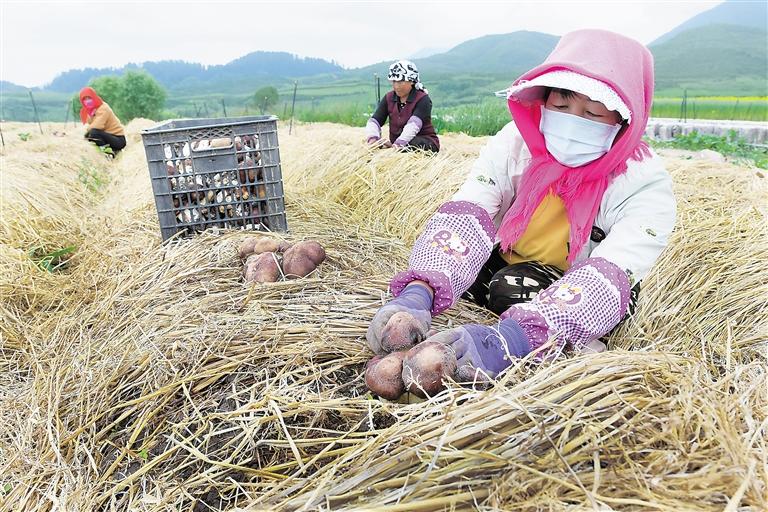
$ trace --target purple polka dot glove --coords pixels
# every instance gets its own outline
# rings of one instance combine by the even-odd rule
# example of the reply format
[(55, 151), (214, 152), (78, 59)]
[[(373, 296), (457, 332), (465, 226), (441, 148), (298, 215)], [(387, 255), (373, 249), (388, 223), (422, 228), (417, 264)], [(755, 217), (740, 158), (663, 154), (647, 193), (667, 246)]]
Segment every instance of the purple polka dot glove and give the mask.
[(436, 341), (447, 345), (453, 348), (457, 359), (457, 372), (456, 379), (461, 382), (484, 382), (494, 378), (505, 369), (510, 366), (515, 358), (523, 357), (531, 351), (531, 346), (526, 335), (518, 324), (512, 320), (504, 320), (492, 326), (469, 324), (436, 334), (430, 337), (428, 341)]
[(366, 336), (370, 348), (377, 354), (381, 354), (408, 349), (425, 339), (431, 323), (432, 296), (426, 287), (415, 284), (406, 287), (399, 295), (377, 311), (368, 329)]

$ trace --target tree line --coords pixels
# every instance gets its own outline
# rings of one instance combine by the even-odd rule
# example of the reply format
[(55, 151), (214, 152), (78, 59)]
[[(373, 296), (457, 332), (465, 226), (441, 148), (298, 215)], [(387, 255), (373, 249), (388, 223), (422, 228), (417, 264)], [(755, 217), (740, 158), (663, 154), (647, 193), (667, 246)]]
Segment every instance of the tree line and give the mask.
[[(88, 85), (93, 88), (102, 99), (108, 103), (119, 119), (126, 123), (136, 118), (143, 118), (157, 120), (164, 118), (163, 111), (168, 95), (167, 91), (150, 75), (143, 71), (127, 71), (121, 76), (100, 76), (91, 80)], [(250, 102), (252, 106), (263, 114), (279, 102), (279, 92), (274, 86), (267, 86), (259, 89), (252, 96)], [(76, 118), (79, 114), (81, 107), (78, 91), (72, 98), (72, 107)]]

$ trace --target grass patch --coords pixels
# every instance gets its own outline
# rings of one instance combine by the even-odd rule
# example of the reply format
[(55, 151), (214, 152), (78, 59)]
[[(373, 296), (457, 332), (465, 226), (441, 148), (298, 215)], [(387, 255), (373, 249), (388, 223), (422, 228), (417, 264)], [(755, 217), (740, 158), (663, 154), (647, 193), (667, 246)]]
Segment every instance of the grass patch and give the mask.
[(681, 98), (675, 98), (655, 97), (652, 107), (651, 117), (674, 118), (722, 120), (752, 121), (761, 122), (768, 121), (768, 100), (764, 97), (743, 97), (726, 96), (722, 97), (689, 97), (685, 100)]
[(438, 133), (459, 132), (474, 136), (485, 136), (495, 134), (511, 121), (511, 116), (504, 100), (488, 100), (479, 104), (471, 105), (463, 105), (447, 109), (436, 109), (433, 113), (433, 123)]
[(362, 106), (359, 104), (323, 104), (319, 106), (297, 108), (295, 114), (295, 119), (306, 122), (327, 122), (343, 124), (351, 126), (364, 127), (372, 114), (371, 107), (367, 105)]
[(63, 248), (48, 252), (43, 247), (33, 247), (29, 252), (31, 258), (40, 269), (52, 273), (58, 270), (63, 270), (66, 266), (70, 257), (77, 247), (74, 244)]
[[(84, 158), (82, 158), (78, 168), (78, 180), (92, 193), (97, 194), (101, 192), (109, 182), (108, 176), (104, 170), (94, 165), (89, 161)], [(105, 151), (100, 149), (103, 154), (110, 154)], [(109, 147), (110, 152), (113, 151)]]
[(729, 131), (728, 136), (718, 136), (699, 133), (695, 130), (688, 134), (676, 136), (673, 141), (649, 141), (654, 147), (683, 149), (696, 151), (707, 149), (716, 151), (731, 158), (748, 162), (762, 169), (768, 169), (768, 147), (753, 146), (749, 144), (734, 130)]
[(102, 146), (96, 146), (100, 153), (104, 154), (105, 156), (114, 157), (115, 153), (111, 146), (107, 146), (109, 145), (106, 145)]
[[(495, 134), (506, 124), (512, 120), (504, 102), (491, 100), (476, 104), (434, 109), (432, 118), (433, 124), (438, 133), (459, 132), (474, 136), (483, 136)], [(365, 125), (372, 114), (370, 105), (362, 105), (358, 104), (350, 105), (339, 104), (322, 105), (316, 107), (297, 109), (295, 115), (296, 119), (306, 122), (329, 122), (361, 127)]]

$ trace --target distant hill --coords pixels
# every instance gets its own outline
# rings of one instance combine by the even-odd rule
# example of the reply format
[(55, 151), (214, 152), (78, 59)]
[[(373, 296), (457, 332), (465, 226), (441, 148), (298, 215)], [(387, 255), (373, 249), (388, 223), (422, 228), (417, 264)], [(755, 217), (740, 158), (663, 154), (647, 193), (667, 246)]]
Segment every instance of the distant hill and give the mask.
[[(768, 72), (768, 34), (764, 29), (742, 25), (711, 24), (682, 31), (665, 42), (650, 47), (655, 60), (656, 88), (668, 94), (678, 95), (688, 88), (692, 94), (713, 95), (765, 95)], [(514, 78), (543, 61), (559, 40), (558, 36), (536, 32), (519, 31), (507, 34), (490, 35), (467, 41), (446, 52), (415, 61), (427, 86), (445, 96), (467, 95), (463, 101), (473, 101), (487, 94), (490, 89)], [(361, 78), (386, 72), (389, 62), (380, 63), (351, 71)], [(457, 97), (447, 100), (448, 105), (462, 101)]]
[(128, 70), (144, 69), (167, 88), (177, 77), (199, 76), (205, 72), (205, 68), (200, 64), (189, 63), (181, 61), (160, 61), (158, 62), (147, 62), (140, 66), (135, 64), (129, 64), (120, 68), (90, 68), (69, 70), (56, 76), (52, 82), (43, 87), (46, 91), (57, 92), (74, 93), (97, 77), (107, 75), (119, 75)]
[(144, 69), (169, 90), (183, 89), (204, 92), (221, 88), (222, 84), (226, 84), (228, 88), (241, 86), (245, 89), (252, 89), (253, 83), (260, 83), (270, 77), (294, 78), (343, 71), (342, 67), (335, 63), (316, 58), (302, 58), (286, 52), (268, 52), (256, 51), (222, 65), (204, 66), (200, 64), (181, 61), (169, 61), (147, 62), (140, 65), (131, 64), (118, 68), (85, 69), (68, 71), (57, 76), (44, 90), (54, 92), (73, 92), (78, 90), (95, 77), (105, 75), (120, 74), (130, 69)]
[(746, 2), (742, 0), (727, 0), (712, 9), (703, 12), (691, 18), (655, 40), (648, 46), (652, 47), (667, 42), (681, 33), (689, 30), (709, 25), (722, 24), (735, 25), (760, 29), (764, 31), (768, 30), (768, 1), (754, 1)]
[(423, 60), (422, 65), (434, 73), (463, 71), (476, 72), (499, 73), (522, 72), (540, 63), (554, 48), (560, 37), (539, 32), (520, 31), (507, 34), (489, 35), (467, 41), (442, 54), (435, 55)]
[(407, 59), (412, 60), (425, 58), (448, 51), (451, 48), (445, 47), (427, 47), (419, 50), (408, 56)]
[[(518, 31), (514, 33), (489, 35), (463, 42), (446, 52), (419, 59), (416, 63), (421, 73), (425, 76), (448, 73), (456, 74), (475, 73), (512, 75), (517, 72), (522, 72), (539, 63), (551, 52), (560, 37), (538, 32)], [(350, 72), (369, 74), (386, 72), (391, 62), (387, 61), (352, 70)]]
[[(385, 80), (375, 87), (373, 74), (385, 79), (390, 60), (355, 69), (345, 69), (334, 62), (312, 58), (301, 58), (285, 52), (254, 52), (223, 65), (211, 66), (173, 60), (129, 65), (115, 69), (94, 69), (74, 70), (63, 73), (45, 88), (33, 90), (42, 119), (63, 119), (70, 96), (96, 76), (122, 73), (129, 69), (143, 68), (168, 89), (167, 116), (192, 116), (224, 110), (247, 113), (253, 108), (251, 95), (260, 87), (271, 84), (279, 89), (282, 116), (288, 115), (294, 80), (299, 82), (296, 100), (296, 110), (327, 110), (334, 114), (349, 108), (358, 109), (356, 120), (366, 119), (380, 94), (391, 88)], [(656, 89), (658, 96), (675, 97), (687, 92), (689, 96), (768, 96), (766, 80), (768, 73), (768, 33), (766, 29), (766, 3), (728, 1), (687, 21), (649, 46), (656, 62)], [(543, 61), (559, 40), (558, 36), (537, 32), (519, 31), (513, 33), (489, 35), (466, 41), (444, 52), (413, 60), (417, 63), (435, 104), (443, 108), (476, 103), (493, 98), (492, 93), (505, 87), (517, 76)], [(3, 81), (1, 88), (0, 118), (31, 121), (33, 114), (26, 88)]]
[[(693, 84), (701, 91), (722, 92), (730, 79), (733, 85), (743, 77), (747, 77), (749, 94), (760, 94), (755, 80), (766, 77), (766, 44), (765, 17), (756, 15), (766, 10), (767, 3), (748, 3), (728, 1), (685, 22), (650, 47), (656, 61), (657, 89), (689, 88)], [(97, 76), (123, 73), (131, 69), (144, 69), (158, 80), (174, 97), (214, 94), (249, 94), (262, 85), (274, 85), (280, 88), (290, 88), (293, 79), (300, 79), (305, 84), (332, 86), (340, 81), (359, 80), (367, 83), (374, 74), (384, 75), (391, 61), (385, 61), (360, 68), (346, 70), (336, 63), (316, 58), (301, 58), (285, 52), (265, 52), (257, 51), (223, 65), (205, 66), (201, 64), (172, 60), (127, 65), (120, 68), (84, 69), (66, 71), (41, 90), (52, 92), (73, 93)], [(474, 86), (475, 94), (465, 99), (472, 102), (484, 91), (508, 81), (541, 62), (557, 44), (558, 36), (537, 32), (519, 31), (513, 33), (489, 35), (466, 41), (444, 52), (415, 60), (428, 87), (447, 96), (455, 96), (450, 102), (461, 102), (462, 82)], [(700, 26), (714, 16), (743, 21), (741, 25), (711, 24)], [(4, 81), (3, 93), (25, 92), (26, 88)], [(736, 86), (727, 94), (737, 94), (742, 87)], [(697, 25), (687, 30), (683, 27)]]
[[(758, 84), (762, 83), (762, 95), (766, 94), (768, 71), (768, 51), (765, 46), (768, 41), (768, 32), (764, 29), (732, 25), (709, 25), (683, 31), (666, 42), (651, 47), (655, 62), (657, 89), (673, 87), (696, 87), (703, 88), (708, 85), (720, 89), (730, 86), (731, 94), (738, 94), (738, 82), (750, 79)], [(761, 91), (753, 91), (749, 94), (759, 94)]]
[(24, 92), (28, 89), (26, 88), (7, 81), (0, 80), (0, 90), (4, 93), (20, 92)]

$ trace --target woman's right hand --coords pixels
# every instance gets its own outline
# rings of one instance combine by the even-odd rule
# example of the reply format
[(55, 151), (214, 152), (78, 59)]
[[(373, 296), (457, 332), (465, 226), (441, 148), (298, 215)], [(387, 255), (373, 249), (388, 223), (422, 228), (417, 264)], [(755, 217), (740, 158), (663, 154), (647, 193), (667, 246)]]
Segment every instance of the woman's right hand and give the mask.
[(426, 285), (416, 284), (411, 284), (404, 289), (400, 295), (378, 310), (370, 324), (366, 336), (370, 348), (377, 354), (383, 354), (395, 351), (407, 350), (425, 339), (431, 324), (432, 293)]
[(369, 137), (366, 142), (375, 148), (379, 149), (383, 148), (384, 149), (391, 148), (392, 144), (389, 140), (375, 137)]

